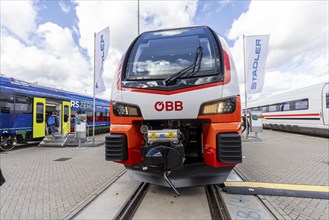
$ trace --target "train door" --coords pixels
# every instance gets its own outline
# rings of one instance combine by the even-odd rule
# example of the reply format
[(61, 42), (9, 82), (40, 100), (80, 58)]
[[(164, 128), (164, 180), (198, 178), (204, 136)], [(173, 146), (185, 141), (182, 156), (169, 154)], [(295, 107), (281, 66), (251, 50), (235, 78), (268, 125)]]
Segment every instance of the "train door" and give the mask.
[(33, 100), (33, 138), (38, 138), (43, 137), (45, 136), (46, 118), (46, 99), (44, 98), (39, 98), (35, 97)]
[(322, 122), (326, 125), (329, 125), (329, 84), (325, 84), (325, 85), (322, 92), (322, 113), (324, 122)]
[(61, 117), (62, 133), (64, 135), (70, 132), (70, 126), (71, 108), (70, 109), (71, 103), (69, 102), (64, 101), (62, 102)]

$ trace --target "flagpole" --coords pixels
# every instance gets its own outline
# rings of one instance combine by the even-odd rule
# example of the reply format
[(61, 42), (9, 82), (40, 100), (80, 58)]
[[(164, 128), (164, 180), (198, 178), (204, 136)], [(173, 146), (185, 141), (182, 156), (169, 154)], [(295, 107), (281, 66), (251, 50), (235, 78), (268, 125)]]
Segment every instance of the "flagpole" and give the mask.
[(96, 74), (96, 33), (94, 33), (94, 74), (93, 91), (93, 145), (95, 142), (95, 106), (96, 108), (95, 103), (95, 86), (96, 78), (95, 80)]
[(248, 139), (249, 131), (248, 119), (247, 108), (247, 90), (246, 73), (246, 64), (245, 47), (245, 35), (243, 35), (243, 47), (244, 63), (244, 71), (245, 87), (245, 109), (246, 123), (245, 121), (246, 125), (245, 125), (246, 127), (246, 139)]
[(138, 20), (137, 18), (138, 24), (138, 36), (140, 32), (140, 27), (139, 14), (139, 0), (138, 1), (138, 14), (137, 12)]

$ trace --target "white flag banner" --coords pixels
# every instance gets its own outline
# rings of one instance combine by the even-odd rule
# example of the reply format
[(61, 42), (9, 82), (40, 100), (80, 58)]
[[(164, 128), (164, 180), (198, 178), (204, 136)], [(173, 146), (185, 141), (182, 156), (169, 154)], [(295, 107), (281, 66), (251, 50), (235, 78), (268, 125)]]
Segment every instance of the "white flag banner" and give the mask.
[(104, 68), (104, 63), (108, 53), (110, 37), (110, 31), (108, 26), (107, 28), (106, 28), (95, 35), (95, 83), (94, 87), (95, 91), (95, 94), (105, 91), (105, 85), (102, 77)]
[(269, 48), (269, 35), (257, 35), (253, 36), (245, 36), (245, 56), (246, 80), (247, 94), (261, 93), (263, 87), (265, 74), (265, 69)]

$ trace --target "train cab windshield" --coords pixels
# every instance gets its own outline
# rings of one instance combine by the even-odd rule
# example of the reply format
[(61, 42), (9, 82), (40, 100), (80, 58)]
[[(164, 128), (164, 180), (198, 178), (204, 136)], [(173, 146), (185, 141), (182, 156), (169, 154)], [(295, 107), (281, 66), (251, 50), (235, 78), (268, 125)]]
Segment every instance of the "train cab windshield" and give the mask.
[(193, 27), (191, 28), (176, 29), (150, 32), (146, 32), (139, 37), (132, 49), (128, 60), (124, 77), (126, 81), (147, 81), (146, 85), (153, 85), (149, 81), (158, 81), (175, 82), (178, 78), (184, 84), (204, 84), (197, 80), (203, 77), (205, 83), (221, 80), (221, 62), (218, 44), (208, 27)]

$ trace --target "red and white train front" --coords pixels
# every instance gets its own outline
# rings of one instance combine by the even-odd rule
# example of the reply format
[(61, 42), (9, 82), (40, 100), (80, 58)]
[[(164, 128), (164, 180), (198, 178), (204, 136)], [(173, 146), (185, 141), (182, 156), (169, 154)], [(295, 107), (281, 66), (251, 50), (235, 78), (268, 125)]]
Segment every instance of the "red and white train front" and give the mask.
[(141, 34), (132, 44), (120, 62), (111, 96), (111, 123), (110, 134), (106, 138), (106, 159), (124, 164), (132, 178), (142, 181), (166, 186), (179, 187), (223, 183), (234, 166), (242, 160), (240, 129), (241, 113), (239, 89), (237, 75), (231, 55), (224, 40), (208, 27), (203, 26), (154, 31)]

